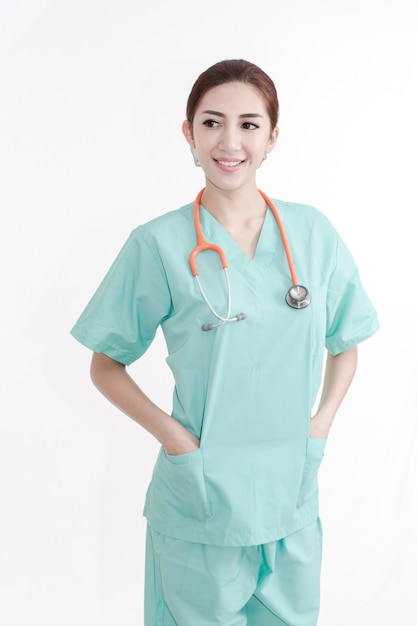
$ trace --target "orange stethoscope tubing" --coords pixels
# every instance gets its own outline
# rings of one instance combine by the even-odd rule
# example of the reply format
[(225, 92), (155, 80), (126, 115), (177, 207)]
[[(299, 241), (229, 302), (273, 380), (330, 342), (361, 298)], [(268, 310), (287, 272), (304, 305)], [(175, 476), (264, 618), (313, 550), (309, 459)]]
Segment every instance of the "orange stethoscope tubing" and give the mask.
[(221, 247), (215, 244), (208, 243), (205, 238), (202, 232), (201, 227), (199, 213), (200, 202), (205, 189), (204, 187), (198, 194), (195, 200), (194, 207), (194, 221), (197, 240), (197, 245), (191, 252), (189, 258), (189, 262), (192, 273), (194, 277), (198, 276), (198, 271), (196, 261), (196, 256), (201, 252), (208, 250), (214, 250), (219, 256), (223, 270), (228, 268), (226, 256)]
[[(230, 282), (228, 274), (228, 265), (226, 256), (221, 247), (215, 244), (207, 242), (201, 230), (200, 217), (199, 211), (200, 207), (201, 199), (205, 189), (203, 188), (198, 194), (194, 203), (194, 222), (197, 240), (197, 245), (191, 252), (189, 256), (189, 263), (191, 271), (197, 282), (200, 292), (209, 308), (216, 318), (221, 321), (217, 324), (203, 324), (202, 330), (210, 330), (231, 321), (239, 321), (246, 318), (246, 313), (241, 313), (230, 319), (231, 303), (231, 293)], [(197, 255), (201, 252), (211, 250), (218, 254), (223, 269), (225, 273), (228, 297), (228, 303), (226, 315), (222, 316), (215, 311), (208, 299), (202, 287), (199, 276), (196, 260)], [(287, 237), (279, 214), (275, 206), (269, 197), (263, 192), (259, 190), (258, 191), (272, 212), (277, 223), (283, 244), (291, 277), (292, 284), (286, 295), (286, 302), (293, 308), (299, 309), (304, 308), (310, 304), (311, 297), (306, 287), (299, 285)]]
[(265, 201), (271, 210), (274, 216), (277, 223), (283, 244), (291, 277), (292, 282), (292, 286), (297, 286), (298, 282), (293, 260), (288, 241), (283, 225), (281, 218), (275, 206), (269, 197), (265, 193), (258, 189), (258, 191)]

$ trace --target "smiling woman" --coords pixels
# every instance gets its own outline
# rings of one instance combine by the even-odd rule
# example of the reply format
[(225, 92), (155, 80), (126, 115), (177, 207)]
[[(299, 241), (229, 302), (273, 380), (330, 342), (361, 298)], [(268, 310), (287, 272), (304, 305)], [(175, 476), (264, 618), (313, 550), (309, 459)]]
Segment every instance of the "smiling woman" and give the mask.
[[(152, 434), (162, 444), (146, 497), (145, 514), (148, 522), (145, 607), (145, 626), (316, 626), (318, 616), (321, 545), (317, 476), (331, 425), (356, 370), (357, 344), (378, 330), (377, 315), (362, 286), (355, 263), (339, 235), (323, 215), (310, 206), (270, 199), (256, 188), (257, 170), (278, 141), (278, 99), (273, 82), (261, 69), (245, 60), (222, 61), (204, 72), (196, 81), (189, 97), (183, 132), (204, 175), (206, 185), (194, 201), (135, 229), (71, 332), (94, 352), (91, 367), (92, 381), (112, 403)], [(168, 415), (152, 402), (125, 370), (146, 351), (161, 325), (169, 353), (167, 360), (175, 379), (172, 413)], [(295, 307), (286, 299), (290, 264), (294, 300), (306, 289), (297, 283), (287, 252), (287, 236), (301, 281), (311, 287), (311, 305)], [(204, 276), (204, 290), (199, 290), (188, 261), (196, 249), (196, 237), (202, 252), (198, 268)], [(311, 414), (320, 386), (325, 348), (329, 354), (317, 413)], [(226, 289), (218, 274), (222, 266), (226, 273)], [(215, 311), (228, 311), (223, 317)]]
[(239, 221), (245, 228), (245, 217), (253, 217), (253, 211), (262, 218), (265, 213), (265, 205), (256, 188), (256, 172), (267, 154), (274, 148), (278, 137), (278, 128), (272, 127), (263, 96), (251, 85), (236, 81), (214, 87), (202, 96), (195, 109), (192, 123), (188, 120), (183, 123), (183, 132), (206, 175), (206, 187), (202, 200), (205, 207), (226, 226), (224, 219), (224, 208), (219, 206), (216, 196), (220, 190), (234, 196), (239, 203)]

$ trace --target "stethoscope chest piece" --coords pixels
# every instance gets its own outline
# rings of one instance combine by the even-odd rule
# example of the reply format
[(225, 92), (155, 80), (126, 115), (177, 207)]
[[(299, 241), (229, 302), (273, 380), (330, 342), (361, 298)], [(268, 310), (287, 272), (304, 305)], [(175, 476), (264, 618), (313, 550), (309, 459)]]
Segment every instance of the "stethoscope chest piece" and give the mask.
[(298, 309), (302, 309), (307, 307), (311, 302), (311, 296), (308, 290), (305, 286), (299, 285), (292, 285), (288, 291), (285, 298), (287, 303), (291, 308)]

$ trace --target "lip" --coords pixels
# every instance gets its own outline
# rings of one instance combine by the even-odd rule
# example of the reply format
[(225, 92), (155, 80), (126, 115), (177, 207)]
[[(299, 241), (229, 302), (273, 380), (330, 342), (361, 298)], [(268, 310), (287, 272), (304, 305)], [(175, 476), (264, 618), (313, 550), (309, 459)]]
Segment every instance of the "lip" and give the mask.
[(220, 159), (214, 159), (215, 162), (218, 168), (225, 172), (235, 172), (239, 170), (242, 165), (246, 160), (233, 159), (227, 158), (222, 158)]

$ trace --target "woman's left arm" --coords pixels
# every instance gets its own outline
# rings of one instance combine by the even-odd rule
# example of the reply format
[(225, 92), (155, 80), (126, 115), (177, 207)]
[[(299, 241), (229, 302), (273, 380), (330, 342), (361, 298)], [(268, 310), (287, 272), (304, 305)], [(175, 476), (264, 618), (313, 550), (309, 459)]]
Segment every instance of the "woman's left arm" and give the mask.
[(310, 424), (310, 437), (317, 438), (327, 438), (336, 413), (353, 379), (356, 370), (357, 362), (357, 348), (356, 346), (335, 356), (328, 353), (322, 391), (318, 409), (316, 413), (312, 418)]

